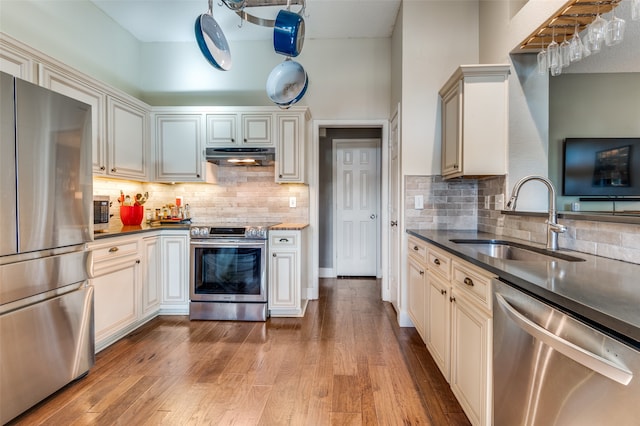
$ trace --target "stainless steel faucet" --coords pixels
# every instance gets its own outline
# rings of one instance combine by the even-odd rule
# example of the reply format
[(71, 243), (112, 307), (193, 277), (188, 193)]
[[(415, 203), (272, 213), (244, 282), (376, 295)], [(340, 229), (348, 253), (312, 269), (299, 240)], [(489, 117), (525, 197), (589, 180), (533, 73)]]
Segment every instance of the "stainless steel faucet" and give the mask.
[(534, 180), (544, 183), (548, 189), (549, 201), (548, 218), (546, 222), (547, 226), (547, 243), (546, 248), (550, 250), (558, 250), (558, 234), (566, 232), (567, 230), (566, 226), (557, 223), (556, 196), (555, 188), (550, 180), (541, 176), (526, 176), (518, 181), (513, 188), (511, 196), (506, 206), (505, 210), (511, 211), (515, 211), (518, 195), (520, 190), (524, 183)]

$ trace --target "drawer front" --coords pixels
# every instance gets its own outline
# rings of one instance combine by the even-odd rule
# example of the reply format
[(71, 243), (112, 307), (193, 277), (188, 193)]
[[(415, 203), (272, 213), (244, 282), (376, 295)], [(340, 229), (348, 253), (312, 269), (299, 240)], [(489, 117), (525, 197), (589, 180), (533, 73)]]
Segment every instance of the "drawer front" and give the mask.
[(270, 248), (286, 247), (297, 247), (299, 243), (299, 236), (297, 232), (285, 233), (280, 232), (278, 233), (272, 233), (269, 238)]
[(470, 295), (475, 300), (479, 302), (483, 306), (490, 311), (492, 310), (491, 285), (491, 277), (480, 273), (474, 268), (456, 261), (453, 265), (452, 269), (453, 273), (453, 277), (452, 281), (454, 286), (458, 289)]
[(427, 266), (429, 270), (438, 274), (446, 280), (450, 280), (451, 274), (451, 267), (452, 261), (450, 256), (444, 252), (434, 248), (430, 245), (427, 255)]
[(413, 237), (409, 237), (408, 242), (408, 254), (420, 262), (425, 263), (427, 259), (427, 243), (417, 238)]
[(114, 242), (115, 244), (103, 245), (93, 248), (93, 252), (94, 262), (109, 261), (109, 260), (131, 255), (138, 256), (138, 240), (128, 240), (130, 241)]

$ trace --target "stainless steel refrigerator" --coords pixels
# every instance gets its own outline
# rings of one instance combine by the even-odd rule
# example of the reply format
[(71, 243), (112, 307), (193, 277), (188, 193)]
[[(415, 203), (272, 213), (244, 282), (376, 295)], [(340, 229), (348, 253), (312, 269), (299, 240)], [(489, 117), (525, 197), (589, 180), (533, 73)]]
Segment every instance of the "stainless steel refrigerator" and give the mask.
[(92, 238), (91, 218), (92, 182), (91, 157), (91, 111), (88, 105), (0, 72), (0, 425), (5, 423), (72, 381), (86, 374), (94, 362), (93, 289), (89, 284), (86, 267), (87, 244)]

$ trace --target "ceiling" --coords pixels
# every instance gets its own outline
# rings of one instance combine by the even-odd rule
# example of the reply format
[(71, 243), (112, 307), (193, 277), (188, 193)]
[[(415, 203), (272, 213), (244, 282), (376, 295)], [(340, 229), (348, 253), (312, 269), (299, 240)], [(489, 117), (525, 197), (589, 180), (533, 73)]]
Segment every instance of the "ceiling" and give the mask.
[[(208, 0), (90, 0), (99, 8), (121, 26), (142, 42), (189, 42), (194, 40), (194, 24), (197, 17), (208, 10)], [(305, 21), (305, 39), (356, 38), (383, 38), (391, 36), (401, 0), (306, 0)], [(242, 21), (239, 16), (229, 9), (219, 0), (213, 0), (213, 16), (220, 26), (228, 40), (267, 40), (272, 38), (273, 29)], [(275, 19), (278, 11), (286, 7), (286, 0), (248, 0), (253, 4), (257, 1), (273, 4), (281, 4), (281, 6), (265, 6), (246, 8), (247, 13), (266, 19)], [(301, 9), (296, 3), (300, 0), (293, 0), (291, 10), (297, 12)]]

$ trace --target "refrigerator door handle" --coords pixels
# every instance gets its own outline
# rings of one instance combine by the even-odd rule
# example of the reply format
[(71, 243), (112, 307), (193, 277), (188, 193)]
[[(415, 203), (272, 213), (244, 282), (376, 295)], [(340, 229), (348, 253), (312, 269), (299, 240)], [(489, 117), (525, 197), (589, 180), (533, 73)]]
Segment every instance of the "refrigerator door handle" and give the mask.
[(95, 277), (94, 270), (94, 253), (93, 251), (89, 251), (87, 256), (86, 265), (87, 274), (90, 279), (94, 278)]
[(496, 293), (496, 299), (510, 319), (530, 335), (571, 359), (592, 370), (616, 382), (626, 386), (630, 383), (633, 377), (633, 373), (627, 369), (582, 348), (556, 335), (528, 319), (509, 304), (501, 294)]

